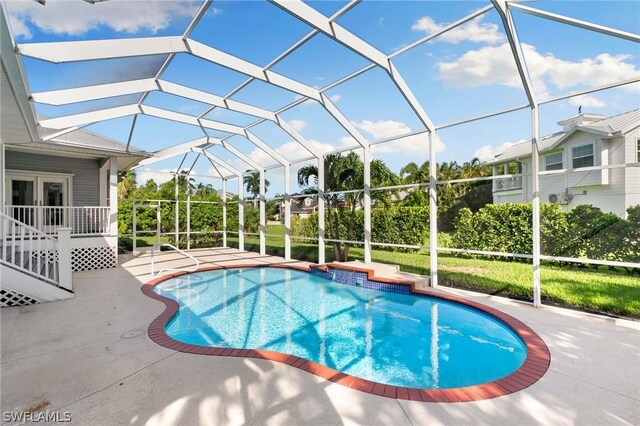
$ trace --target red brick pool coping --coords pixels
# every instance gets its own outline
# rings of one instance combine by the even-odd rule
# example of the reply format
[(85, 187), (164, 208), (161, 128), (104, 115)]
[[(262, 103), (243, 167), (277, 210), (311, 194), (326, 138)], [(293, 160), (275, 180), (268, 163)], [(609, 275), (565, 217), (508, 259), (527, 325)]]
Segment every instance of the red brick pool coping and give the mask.
[[(415, 288), (414, 282), (377, 277), (372, 270), (337, 264), (329, 264), (325, 266), (310, 265), (316, 268), (329, 267), (365, 273), (371, 281), (409, 286), (410, 293), (427, 296), (464, 305), (495, 317), (511, 328), (525, 343), (527, 350), (526, 359), (519, 369), (507, 376), (492, 382), (468, 387), (444, 389), (424, 389), (387, 385), (355, 377), (314, 362), (295, 356), (266, 350), (238, 349), (218, 347), (205, 347), (182, 343), (171, 338), (165, 331), (165, 327), (179, 311), (179, 302), (160, 295), (153, 291), (154, 286), (168, 279), (187, 274), (187, 272), (175, 272), (154, 279), (142, 286), (142, 293), (167, 305), (163, 313), (152, 321), (148, 328), (148, 335), (156, 343), (171, 350), (200, 355), (225, 356), (261, 359), (283, 363), (318, 376), (326, 380), (360, 391), (390, 398), (430, 402), (468, 402), (495, 398), (517, 392), (530, 386), (539, 380), (548, 370), (550, 363), (550, 352), (542, 339), (524, 323), (515, 318), (496, 309), (458, 297)], [(196, 272), (253, 267), (264, 267), (287, 268), (308, 272), (312, 267), (284, 264), (240, 264), (227, 266), (207, 266), (199, 268)]]

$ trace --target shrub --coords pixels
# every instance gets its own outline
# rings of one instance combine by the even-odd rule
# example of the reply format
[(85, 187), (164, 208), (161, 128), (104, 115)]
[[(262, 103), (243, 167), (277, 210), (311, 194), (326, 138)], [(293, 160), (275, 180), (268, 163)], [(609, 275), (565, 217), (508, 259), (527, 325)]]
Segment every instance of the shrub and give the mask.
[[(567, 212), (563, 211), (560, 206), (553, 204), (541, 204), (541, 254), (555, 256), (636, 262), (640, 261), (640, 206), (628, 208), (628, 218), (625, 220), (612, 213), (606, 213), (595, 207), (588, 205), (580, 205)], [(486, 205), (475, 213), (466, 208), (461, 209), (455, 220), (455, 230), (452, 236), (452, 244), (457, 248), (525, 254), (532, 254), (532, 204), (504, 204)]]

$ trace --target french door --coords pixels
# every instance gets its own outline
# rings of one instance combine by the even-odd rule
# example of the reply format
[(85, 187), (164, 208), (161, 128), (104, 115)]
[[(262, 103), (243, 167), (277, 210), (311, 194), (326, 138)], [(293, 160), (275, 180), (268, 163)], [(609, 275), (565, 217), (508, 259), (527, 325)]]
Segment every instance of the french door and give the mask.
[(47, 233), (55, 232), (56, 228), (69, 226), (70, 220), (68, 207), (70, 203), (70, 192), (71, 176), (60, 176), (19, 173), (13, 174), (8, 172), (6, 176), (6, 192), (10, 198), (7, 203), (8, 214), (14, 218)]

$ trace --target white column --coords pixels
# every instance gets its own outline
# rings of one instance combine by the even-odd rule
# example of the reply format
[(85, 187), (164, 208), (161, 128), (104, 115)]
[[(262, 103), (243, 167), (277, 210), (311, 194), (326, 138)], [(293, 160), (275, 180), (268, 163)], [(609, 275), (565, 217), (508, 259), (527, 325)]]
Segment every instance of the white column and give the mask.
[(72, 275), (71, 252), (71, 228), (57, 228), (58, 252), (58, 263), (59, 285), (64, 288), (72, 291)]
[(187, 200), (186, 209), (187, 207), (186, 216), (186, 229), (187, 249), (189, 250), (191, 245), (190, 242), (190, 205), (191, 207), (190, 200), (191, 194), (189, 189), (188, 188), (187, 196)]
[(222, 182), (222, 227), (223, 243), (223, 247), (227, 248), (227, 193), (226, 189), (227, 179), (223, 177)]
[(284, 243), (285, 247), (284, 252), (284, 256), (285, 260), (291, 260), (291, 208), (290, 210), (291, 202), (290, 193), (291, 181), (291, 168), (289, 164), (285, 164), (284, 167), (284, 177), (285, 181), (284, 186), (284, 222), (285, 230)]
[(370, 148), (368, 145), (363, 148), (364, 176), (364, 263), (371, 263), (371, 208), (370, 185), (370, 165), (371, 161), (370, 154)]
[(260, 255), (266, 255), (266, 239), (265, 235), (266, 229), (265, 189), (265, 171), (260, 169), (259, 201), (259, 227)]
[(160, 251), (161, 243), (161, 205), (159, 202), (156, 208), (156, 240), (155, 245), (157, 246), (158, 250), (159, 251)]
[(108, 178), (110, 165), (110, 162), (105, 160), (101, 167), (99, 169), (99, 206), (108, 206), (108, 197), (109, 193)]
[(539, 158), (538, 140), (539, 138), (539, 111), (538, 107), (535, 103), (532, 109), (532, 191), (533, 248), (533, 301), (534, 307), (541, 307), (541, 286), (540, 263), (540, 256), (541, 252), (540, 243), (540, 201)]
[(239, 246), (239, 250), (244, 250), (244, 195), (243, 176), (238, 174), (238, 232)]
[(318, 201), (317, 199), (318, 207), (318, 263), (322, 264), (326, 263), (325, 254), (325, 197), (324, 192), (325, 180), (324, 157), (320, 156), (318, 159)]
[(174, 190), (175, 212), (174, 219), (175, 239), (175, 243), (176, 247), (179, 247), (179, 203), (178, 199), (179, 195), (179, 183), (178, 172), (174, 176)]
[(438, 270), (437, 247), (437, 221), (438, 217), (437, 210), (437, 168), (435, 144), (435, 130), (429, 133), (429, 171), (430, 175), (429, 188), (429, 215), (430, 237), (429, 241), (430, 259), (430, 287), (438, 287)]
[(110, 220), (109, 233), (113, 236), (117, 236), (118, 232), (118, 182), (117, 157), (111, 157), (109, 161), (110, 164), (109, 169), (109, 200)]

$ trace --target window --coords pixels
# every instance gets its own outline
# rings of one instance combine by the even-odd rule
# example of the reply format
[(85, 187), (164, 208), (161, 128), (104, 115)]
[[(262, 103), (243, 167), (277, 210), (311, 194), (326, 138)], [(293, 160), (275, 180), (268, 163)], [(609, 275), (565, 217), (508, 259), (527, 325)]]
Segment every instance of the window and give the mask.
[(579, 146), (571, 148), (572, 156), (572, 165), (573, 169), (575, 169), (594, 166), (594, 152), (593, 144), (589, 144), (585, 145)]
[(640, 163), (640, 138), (638, 139), (637, 140), (637, 162)]
[(545, 170), (549, 171), (550, 170), (559, 170), (563, 169), (563, 165), (562, 152), (551, 154), (545, 156)]

